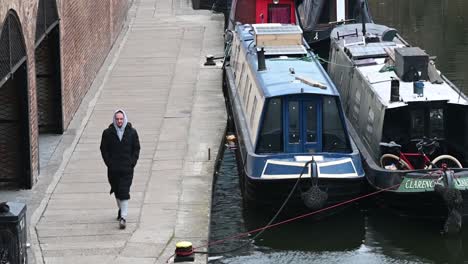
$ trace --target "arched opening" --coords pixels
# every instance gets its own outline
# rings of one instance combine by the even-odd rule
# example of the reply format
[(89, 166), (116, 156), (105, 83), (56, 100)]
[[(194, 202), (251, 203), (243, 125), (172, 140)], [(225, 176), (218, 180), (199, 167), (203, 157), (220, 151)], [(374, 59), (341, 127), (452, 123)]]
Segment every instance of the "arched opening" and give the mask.
[(37, 96), (39, 143), (39, 167), (44, 167), (48, 162), (54, 150), (60, 139), (58, 134), (62, 134), (63, 130), (62, 100), (61, 81), (60, 52), (60, 35), (58, 14), (55, 0), (39, 0), (36, 24), (35, 45), (36, 92)]
[(14, 11), (9, 11), (5, 20), (0, 26), (0, 187), (31, 188), (31, 176), (29, 120), (29, 109), (26, 54), (24, 39), (20, 23)]

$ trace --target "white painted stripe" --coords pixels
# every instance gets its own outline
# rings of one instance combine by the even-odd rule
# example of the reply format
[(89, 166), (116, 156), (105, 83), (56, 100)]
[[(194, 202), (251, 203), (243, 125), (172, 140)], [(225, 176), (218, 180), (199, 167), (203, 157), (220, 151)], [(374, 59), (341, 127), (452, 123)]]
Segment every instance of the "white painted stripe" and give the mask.
[(337, 0), (336, 6), (337, 5), (336, 13), (337, 21), (342, 21), (346, 19), (345, 6), (345, 0)]
[[(265, 172), (268, 165), (269, 164), (273, 164), (287, 166), (302, 167), (306, 164), (302, 162), (293, 162), (281, 161), (271, 160), (267, 160), (267, 161), (262, 172), (261, 178), (267, 177), (270, 175), (266, 175)], [(303, 177), (306, 176), (310, 177), (310, 164), (308, 167), (309, 174), (304, 174)], [(298, 178), (299, 176), (299, 174), (295, 175), (288, 175), (292, 178)], [(281, 176), (285, 176), (289, 176), (286, 174), (285, 174)]]
[[(352, 174), (322, 174), (318, 177), (321, 178), (336, 178), (340, 179), (345, 178), (350, 179), (361, 178), (365, 176), (360, 176), (355, 173), (350, 173)], [(263, 175), (262, 174), (261, 179), (295, 179), (299, 178), (299, 174), (295, 174), (293, 175)], [(303, 175), (302, 178), (306, 179), (307, 178), (311, 176)]]
[[(261, 179), (295, 179), (299, 178), (299, 174), (287, 174), (283, 175), (262, 175)], [(306, 179), (311, 177), (307, 175), (306, 175), (303, 175), (302, 178)]]
[(349, 173), (345, 174), (319, 174), (319, 178), (357, 178), (359, 177), (357, 173)]
[(284, 161), (272, 160), (268, 160), (265, 166), (265, 168), (267, 164), (272, 164), (288, 166), (292, 166), (303, 167), (305, 164), (305, 162), (298, 162)]
[(341, 159), (327, 162), (319, 163), (317, 163), (317, 165), (320, 169), (320, 167), (325, 167), (335, 165), (344, 164), (349, 162), (353, 163), (352, 162), (351, 158), (345, 158)]
[(310, 156), (295, 156), (295, 160), (297, 161), (301, 161), (306, 162), (311, 160), (312, 158), (313, 157), (315, 161), (320, 162), (324, 160), (324, 157), (322, 156), (316, 156), (312, 155)]
[[(345, 158), (341, 159), (322, 163), (318, 162), (317, 164), (319, 176), (319, 178), (358, 178), (362, 177), (357, 174), (355, 166), (351, 158)], [(261, 179), (295, 179), (299, 178), (300, 174), (265, 174), (266, 169), (269, 164), (288, 166), (301, 167), (305, 165), (305, 163), (299, 162), (282, 161), (272, 160), (267, 160), (267, 161), (262, 172)], [(355, 173), (335, 174), (328, 174), (320, 173), (320, 168), (323, 167), (334, 166), (351, 162), (354, 172)], [(309, 174), (303, 174), (302, 178), (310, 177), (311, 168), (309, 164)]]

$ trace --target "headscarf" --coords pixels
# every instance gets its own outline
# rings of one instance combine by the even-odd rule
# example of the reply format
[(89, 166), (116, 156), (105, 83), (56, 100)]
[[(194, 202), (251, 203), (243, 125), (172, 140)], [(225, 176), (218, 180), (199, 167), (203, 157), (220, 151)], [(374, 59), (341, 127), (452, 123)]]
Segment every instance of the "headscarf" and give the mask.
[[(120, 141), (122, 140), (125, 129), (126, 126), (128, 122), (126, 112), (121, 109), (119, 109), (115, 111), (113, 117), (113, 124), (117, 132), (118, 137)], [(122, 113), (124, 118), (124, 120), (123, 125), (119, 128), (117, 125), (116, 118), (115, 118), (117, 113)]]

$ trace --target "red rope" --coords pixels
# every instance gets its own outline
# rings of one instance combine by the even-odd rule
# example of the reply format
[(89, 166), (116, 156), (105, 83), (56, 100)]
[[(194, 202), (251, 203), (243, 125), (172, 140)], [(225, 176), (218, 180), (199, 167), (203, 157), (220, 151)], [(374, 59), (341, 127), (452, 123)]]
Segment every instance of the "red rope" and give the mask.
[(193, 249), (198, 249), (198, 248), (210, 246), (214, 245), (219, 244), (232, 239), (244, 237), (252, 233), (255, 233), (267, 229), (298, 220), (318, 213), (331, 209), (350, 203), (357, 201), (362, 199), (379, 193), (388, 190), (402, 184), (398, 184), (393, 186), (371, 193), (346, 201), (337, 204), (308, 213), (291, 218), (277, 223), (266, 226), (239, 234), (209, 243), (203, 246), (196, 247)]
[[(308, 213), (291, 218), (274, 224), (269, 225), (256, 229), (242, 233), (222, 239), (211, 242), (204, 245), (193, 248), (194, 252), (197, 249), (219, 244), (233, 239), (240, 238), (247, 236), (250, 234), (258, 232), (267, 229), (281, 225), (301, 219), (321, 212), (341, 206), (347, 204), (369, 197), (388, 190), (399, 187), (403, 183), (401, 183), (370, 193), (354, 198), (350, 200), (346, 201), (327, 207)], [(429, 172), (429, 173), (420, 177), (416, 177), (415, 179), (419, 179), (428, 176), (432, 176), (433, 172)], [(167, 259), (166, 263), (170, 262), (168, 261), (176, 254), (173, 254)]]
[(177, 251), (176, 249), (175, 254), (175, 255), (182, 256), (189, 256), (193, 254), (194, 252), (193, 248), (192, 250), (188, 251)]

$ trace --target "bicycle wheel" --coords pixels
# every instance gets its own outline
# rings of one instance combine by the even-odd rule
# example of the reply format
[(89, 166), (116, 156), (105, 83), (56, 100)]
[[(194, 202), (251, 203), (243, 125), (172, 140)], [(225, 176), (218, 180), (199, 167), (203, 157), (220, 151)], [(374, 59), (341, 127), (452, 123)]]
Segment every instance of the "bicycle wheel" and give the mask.
[(410, 167), (406, 162), (395, 155), (386, 153), (388, 154), (381, 155), (383, 156), (380, 159), (380, 163), (382, 168), (387, 169), (408, 170), (411, 168)]
[[(462, 166), (460, 162), (454, 157), (450, 155), (441, 155), (437, 157), (431, 162), (438, 168), (442, 168), (441, 167), (443, 163), (447, 164), (447, 167), (450, 168), (462, 168)], [(428, 167), (430, 168), (433, 166), (431, 165)]]

